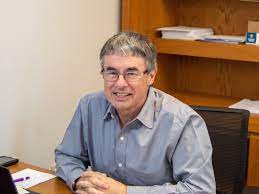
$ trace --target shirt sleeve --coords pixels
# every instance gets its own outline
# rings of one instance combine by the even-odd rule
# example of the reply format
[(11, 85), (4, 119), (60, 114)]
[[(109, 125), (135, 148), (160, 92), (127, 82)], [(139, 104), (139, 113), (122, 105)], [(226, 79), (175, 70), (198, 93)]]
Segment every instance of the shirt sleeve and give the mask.
[(56, 174), (66, 182), (68, 186), (72, 189), (72, 185), (75, 180), (80, 177), (80, 176), (87, 168), (89, 163), (86, 145), (83, 142), (84, 133), (83, 129), (81, 109), (79, 104), (73, 117), (67, 129), (62, 142), (57, 147), (55, 150), (55, 155), (56, 167), (57, 169)]
[(127, 186), (127, 194), (195, 194), (216, 194), (216, 187), (213, 168), (212, 165), (212, 148), (208, 132), (205, 123), (199, 115), (193, 115), (188, 118), (187, 122), (185, 122), (183, 130), (174, 152), (171, 159), (172, 166), (174, 179), (177, 184), (167, 183), (163, 185), (145, 186)]

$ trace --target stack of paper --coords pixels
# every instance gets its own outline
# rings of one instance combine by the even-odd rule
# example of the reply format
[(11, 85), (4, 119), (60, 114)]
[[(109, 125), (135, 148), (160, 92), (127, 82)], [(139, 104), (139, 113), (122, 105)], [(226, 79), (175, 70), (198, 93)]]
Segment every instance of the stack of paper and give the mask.
[(249, 111), (251, 113), (259, 114), (259, 100), (252, 100), (248, 99), (244, 99), (228, 107), (232, 108), (245, 109)]
[(191, 27), (187, 26), (174, 26), (170, 27), (163, 27), (156, 30), (161, 31), (162, 37), (162, 38), (169, 39), (175, 39), (192, 40), (196, 40), (206, 36), (211, 35), (213, 34), (213, 30), (210, 28)]
[(207, 36), (206, 36), (200, 39), (201, 40), (203, 41), (214, 42), (228, 43), (233, 44), (244, 43), (246, 39), (245, 36), (240, 36), (224, 35), (209, 35)]

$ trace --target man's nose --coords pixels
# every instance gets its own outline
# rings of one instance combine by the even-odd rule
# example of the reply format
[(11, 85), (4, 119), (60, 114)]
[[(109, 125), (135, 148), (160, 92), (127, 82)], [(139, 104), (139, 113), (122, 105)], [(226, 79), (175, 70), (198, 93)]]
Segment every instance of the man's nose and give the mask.
[(116, 80), (116, 85), (123, 86), (127, 86), (128, 84), (126, 80), (127, 79), (125, 79), (123, 74), (121, 74), (117, 77), (119, 78)]

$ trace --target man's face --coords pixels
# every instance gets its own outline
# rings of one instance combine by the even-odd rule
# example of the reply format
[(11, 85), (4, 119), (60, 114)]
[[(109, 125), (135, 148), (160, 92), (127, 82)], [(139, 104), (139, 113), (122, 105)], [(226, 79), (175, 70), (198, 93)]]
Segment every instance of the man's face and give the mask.
[(108, 100), (116, 109), (118, 113), (122, 113), (124, 111), (130, 114), (137, 114), (141, 109), (144, 104), (147, 97), (148, 88), (154, 81), (156, 70), (153, 71), (148, 74), (141, 74), (146, 71), (146, 65), (144, 59), (141, 57), (128, 56), (110, 55), (105, 55), (103, 61), (103, 67), (104, 71), (110, 70), (118, 73), (123, 74), (127, 72), (138, 72), (142, 75), (135, 81), (126, 81), (122, 75), (115, 81), (108, 81), (104, 80), (104, 91), (106, 96)]

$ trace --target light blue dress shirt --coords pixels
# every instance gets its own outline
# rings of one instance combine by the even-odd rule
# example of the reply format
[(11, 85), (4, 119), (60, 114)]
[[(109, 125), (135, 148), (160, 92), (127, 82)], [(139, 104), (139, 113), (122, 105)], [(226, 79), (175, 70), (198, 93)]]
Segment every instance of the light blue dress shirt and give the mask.
[(102, 172), (115, 179), (127, 185), (127, 194), (216, 194), (215, 182), (212, 164), (212, 148), (206, 125), (200, 116), (188, 106), (171, 96), (157, 89), (150, 87), (147, 99), (141, 111), (138, 116), (121, 129), (116, 111), (107, 100), (103, 92), (100, 92), (88, 95), (81, 99), (76, 111), (63, 139), (62, 143), (58, 145), (55, 151), (56, 157), (57, 175), (67, 182), (71, 189), (73, 183), (90, 164), (92, 170)]

